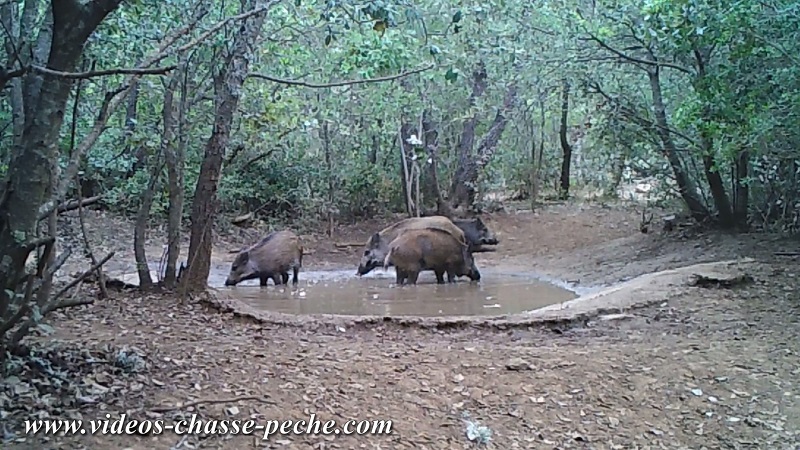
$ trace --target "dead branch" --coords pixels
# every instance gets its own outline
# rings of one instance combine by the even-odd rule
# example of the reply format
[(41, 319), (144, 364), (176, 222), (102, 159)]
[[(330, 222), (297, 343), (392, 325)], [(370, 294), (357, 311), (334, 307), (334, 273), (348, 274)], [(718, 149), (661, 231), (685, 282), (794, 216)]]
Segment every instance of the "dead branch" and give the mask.
[[(53, 302), (59, 298), (63, 295), (73, 287), (84, 280), (92, 273), (98, 270), (108, 261), (114, 256), (115, 252), (112, 251), (97, 263), (92, 266), (92, 267), (76, 278), (59, 291), (53, 298)], [(51, 309), (47, 309), (48, 313)]]
[[(78, 187), (78, 213), (81, 231), (86, 249), (89, 257), (93, 265), (98, 265), (98, 261), (95, 256), (85, 225), (85, 219), (83, 209), (83, 205), (81, 200), (82, 194), (79, 180), (75, 180)], [(98, 268), (97, 272), (98, 280), (102, 298), (108, 298), (108, 293), (105, 282), (105, 278), (102, 270)]]
[(125, 68), (98, 70), (79, 72), (65, 72), (53, 70), (45, 67), (32, 65), (31, 69), (38, 72), (58, 77), (72, 79), (86, 79), (90, 78), (114, 75), (135, 75), (139, 76), (148, 75), (164, 75), (178, 67), (174, 65), (165, 67), (149, 68)]
[(246, 214), (238, 216), (234, 218), (229, 221), (234, 225), (239, 225), (244, 223), (252, 219), (254, 215), (254, 211)]
[(65, 264), (67, 260), (72, 254), (72, 249), (66, 248), (61, 254), (56, 257), (51, 266), (47, 267), (46, 273), (46, 277), (51, 277)]
[(5, 89), (6, 83), (12, 79), (20, 77), (25, 75), (26, 71), (23, 69), (17, 69), (9, 72), (4, 68), (0, 67), (0, 90)]
[(33, 250), (43, 246), (52, 245), (55, 241), (55, 237), (51, 236), (45, 236), (47, 237), (38, 238), (29, 242), (24, 245), (25, 250), (29, 252), (33, 251)]
[(731, 288), (754, 282), (754, 278), (748, 274), (740, 274), (724, 278), (720, 277), (716, 277), (699, 274), (693, 274), (689, 281), (689, 285), (695, 287), (702, 287), (706, 288), (710, 287), (723, 288)]
[[(47, 258), (43, 258), (40, 262), (38, 283), (35, 276), (28, 275), (28, 279), (24, 299), (19, 309), (13, 318), (4, 324), (0, 333), (0, 339), (17, 323), (21, 321), (23, 317), (31, 312), (33, 301), (33, 294), (44, 284), (44, 280), (50, 279), (54, 274), (64, 264), (71, 254), (71, 250), (68, 247), (64, 252), (55, 259), (50, 267), (45, 271), (43, 269)], [(34, 318), (29, 316), (6, 342), (6, 345), (16, 345), (27, 333), (34, 322)], [(55, 299), (40, 309), (40, 313), (42, 317), (47, 314), (55, 304)], [(53, 241), (52, 246), (55, 241), (53, 237)]]
[(353, 85), (391, 81), (411, 75), (429, 70), (435, 67), (434, 63), (430, 65), (393, 75), (382, 77), (367, 79), (343, 81), (323, 84), (312, 83), (300, 80), (288, 80), (257, 73), (252, 73), (248, 74), (248, 78), (257, 78), (282, 84), (293, 86), (298, 86), (317, 89), (324, 88), (347, 86)]
[(80, 199), (80, 201), (77, 199), (70, 200), (66, 202), (62, 203), (58, 206), (58, 212), (59, 214), (81, 208), (92, 205), (93, 204), (99, 202), (102, 197), (101, 195)]
[[(228, 253), (231, 254), (235, 254), (239, 253), (245, 249), (247, 247), (243, 247), (243, 248), (235, 250), (229, 250)], [(314, 252), (304, 248), (302, 254), (305, 255), (312, 255), (315, 253)]]
[(776, 256), (800, 256), (800, 252), (784, 251), (780, 251), (773, 254)]
[(346, 248), (362, 246), (365, 244), (362, 242), (359, 243), (355, 242), (347, 242), (345, 243), (336, 243), (333, 245), (337, 248)]
[(269, 205), (270, 203), (269, 201), (265, 202), (257, 208), (253, 210), (248, 213), (241, 215), (231, 219), (231, 223), (235, 225), (243, 223), (255, 216), (255, 214), (259, 212)]
[[(273, 147), (273, 148), (254, 157), (247, 161), (244, 165), (245, 168), (259, 161), (272, 155), (278, 148)], [(292, 131), (294, 131), (293, 129), (285, 132), (280, 135), (276, 140), (280, 141), (281, 140)]]
[(271, 405), (276, 405), (277, 403), (264, 397), (254, 396), (242, 396), (238, 397), (219, 399), (203, 399), (192, 401), (182, 404), (159, 407), (151, 409), (152, 412), (161, 413), (170, 412), (185, 408), (194, 407), (205, 404), (214, 404), (235, 403), (241, 401), (248, 401), (246, 400), (256, 401)]
[(83, 297), (85, 298), (74, 299), (70, 299), (59, 302), (54, 306), (50, 309), (50, 313), (57, 310), (69, 308), (78, 306), (89, 305), (94, 303), (94, 299), (90, 297)]

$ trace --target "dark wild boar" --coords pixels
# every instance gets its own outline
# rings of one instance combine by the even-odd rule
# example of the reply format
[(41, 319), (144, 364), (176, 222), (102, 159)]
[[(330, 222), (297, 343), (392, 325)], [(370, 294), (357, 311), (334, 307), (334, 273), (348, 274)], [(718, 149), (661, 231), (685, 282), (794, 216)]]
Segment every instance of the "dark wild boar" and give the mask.
[(365, 246), (362, 255), (357, 271), (357, 275), (362, 276), (383, 265), (388, 250), (389, 244), (403, 232), (407, 230), (418, 229), (438, 229), (452, 234), (459, 242), (467, 243), (464, 232), (449, 219), (443, 216), (429, 216), (431, 217), (409, 218), (400, 221), (372, 235)]
[(457, 276), (467, 276), (473, 281), (480, 281), (480, 274), (469, 251), (465, 251), (467, 246), (458, 240), (451, 234), (443, 230), (429, 228), (407, 230), (403, 232), (389, 244), (389, 249), (384, 261), (384, 269), (394, 264), (397, 275), (396, 280), (397, 284), (416, 284), (420, 270), (431, 270), (435, 272), (438, 284), (444, 284), (444, 272), (448, 277), (448, 282), (454, 283)]
[(233, 261), (229, 275), (225, 282), (225, 286), (234, 286), (243, 281), (259, 278), (261, 286), (266, 286), (269, 279), (272, 279), (275, 285), (288, 284), (289, 270), (293, 271), (292, 284), (298, 284), (298, 272), (302, 266), (303, 249), (297, 235), (290, 231), (285, 230), (270, 233), (254, 245), (241, 251)]
[(463, 231), (466, 239), (470, 246), (471, 251), (476, 252), (487, 250), (482, 248), (483, 245), (498, 245), (499, 241), (491, 231), (486, 226), (480, 218), (476, 217), (477, 218), (463, 219), (453, 219), (452, 222)]

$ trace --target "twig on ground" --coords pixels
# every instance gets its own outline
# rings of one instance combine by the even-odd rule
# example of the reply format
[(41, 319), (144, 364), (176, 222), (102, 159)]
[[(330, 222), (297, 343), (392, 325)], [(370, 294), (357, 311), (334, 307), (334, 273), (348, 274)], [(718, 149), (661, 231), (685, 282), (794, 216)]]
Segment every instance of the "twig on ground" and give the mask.
[(241, 396), (239, 397), (216, 399), (201, 399), (178, 405), (165, 406), (153, 408), (151, 410), (152, 412), (161, 413), (169, 412), (185, 408), (197, 406), (203, 404), (213, 404), (236, 403), (236, 402), (250, 400), (272, 405), (278, 404), (264, 397), (256, 396)]
[(775, 256), (800, 256), (800, 252), (783, 251), (779, 251), (774, 253)]

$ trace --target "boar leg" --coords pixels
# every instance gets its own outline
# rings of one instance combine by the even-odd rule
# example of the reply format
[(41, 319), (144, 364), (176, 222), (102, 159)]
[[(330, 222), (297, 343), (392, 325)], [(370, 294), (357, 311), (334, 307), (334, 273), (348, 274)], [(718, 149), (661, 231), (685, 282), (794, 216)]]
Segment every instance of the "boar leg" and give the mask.
[(416, 285), (417, 283), (418, 278), (419, 274), (419, 271), (412, 271), (407, 273), (408, 284)]
[(403, 285), (404, 282), (407, 277), (406, 273), (405, 272), (401, 270), (396, 268), (396, 284), (399, 285)]
[(279, 273), (275, 273), (271, 275), (271, 278), (276, 286), (281, 285), (282, 283), (281, 274)]
[(292, 283), (296, 285), (298, 282), (299, 267), (296, 265), (292, 267), (293, 274)]
[[(444, 277), (445, 270), (434, 270), (436, 276), (437, 282), (437, 284), (445, 284)], [(448, 273), (448, 279), (450, 276), (449, 271)]]
[(455, 283), (457, 280), (457, 276), (456, 271), (451, 268), (448, 268), (447, 271), (448, 282), (451, 283)]
[(260, 286), (267, 286), (269, 278), (269, 275), (261, 275), (260, 277), (259, 275)]
[(289, 273), (287, 272), (283, 272), (281, 275), (282, 280), (282, 284), (288, 284), (289, 277)]

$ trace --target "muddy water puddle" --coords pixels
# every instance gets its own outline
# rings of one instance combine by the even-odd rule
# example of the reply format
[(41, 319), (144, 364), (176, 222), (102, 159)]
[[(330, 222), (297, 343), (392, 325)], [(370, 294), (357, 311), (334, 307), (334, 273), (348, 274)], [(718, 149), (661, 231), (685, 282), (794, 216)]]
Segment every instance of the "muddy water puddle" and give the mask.
[(275, 286), (270, 283), (267, 287), (260, 287), (257, 280), (244, 282), (235, 287), (223, 287), (225, 274), (212, 274), (208, 283), (254, 308), (269, 311), (293, 314), (321, 314), (399, 316), (477, 316), (511, 314), (519, 313), (571, 300), (579, 296), (575, 292), (535, 278), (530, 275), (518, 275), (482, 270), (482, 282), (473, 284), (466, 278), (461, 278), (458, 283), (437, 285), (433, 272), (422, 272), (416, 286), (395, 286), (395, 275), (392, 269), (385, 271), (377, 270), (361, 278), (354, 275), (354, 269), (338, 271), (308, 271), (300, 273), (300, 281), (297, 286)]

